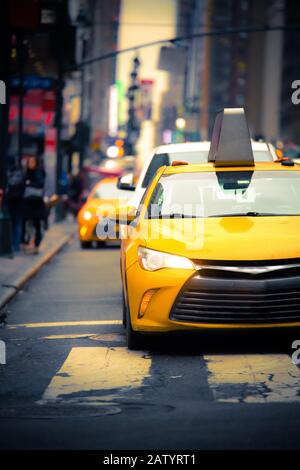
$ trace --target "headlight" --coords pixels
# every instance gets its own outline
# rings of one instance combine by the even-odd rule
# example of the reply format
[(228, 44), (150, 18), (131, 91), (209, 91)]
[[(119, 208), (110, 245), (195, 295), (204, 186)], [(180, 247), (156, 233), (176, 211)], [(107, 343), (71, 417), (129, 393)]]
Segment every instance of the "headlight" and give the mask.
[(83, 219), (86, 221), (88, 221), (92, 219), (92, 213), (89, 211), (85, 211), (83, 214)]
[(144, 269), (148, 271), (155, 271), (163, 268), (186, 269), (195, 269), (193, 263), (187, 258), (180, 256), (173, 255), (166, 253), (161, 252), (143, 247), (138, 247), (138, 257), (140, 266)]

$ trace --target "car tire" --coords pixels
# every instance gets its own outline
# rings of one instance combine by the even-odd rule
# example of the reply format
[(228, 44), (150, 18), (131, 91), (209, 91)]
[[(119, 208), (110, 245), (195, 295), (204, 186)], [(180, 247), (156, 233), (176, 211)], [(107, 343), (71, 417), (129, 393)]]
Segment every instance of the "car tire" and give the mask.
[(124, 328), (126, 328), (127, 322), (126, 313), (126, 309), (125, 298), (124, 291), (122, 288), (122, 323)]
[(106, 246), (106, 242), (104, 241), (98, 241), (97, 244), (97, 248), (104, 248)]
[(92, 242), (90, 241), (80, 241), (81, 247), (83, 249), (88, 249), (92, 248)]
[[(127, 346), (129, 350), (139, 350), (143, 349), (143, 341), (142, 334), (139, 332), (134, 331), (132, 328), (131, 322), (130, 313), (127, 303), (125, 300), (124, 292), (123, 294), (124, 308), (124, 313), (126, 329), (126, 338)], [(124, 318), (123, 321), (124, 323)]]

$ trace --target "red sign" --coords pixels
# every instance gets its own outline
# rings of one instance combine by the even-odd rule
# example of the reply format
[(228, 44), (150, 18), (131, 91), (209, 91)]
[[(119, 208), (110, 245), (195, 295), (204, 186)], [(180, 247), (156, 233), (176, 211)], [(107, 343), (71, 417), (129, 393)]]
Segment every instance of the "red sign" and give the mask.
[(42, 107), (44, 112), (55, 112), (56, 106), (56, 99), (55, 92), (53, 91), (45, 91), (43, 95)]
[[(54, 92), (43, 91), (39, 90), (33, 90), (26, 93), (24, 100), (23, 116), (24, 122), (24, 131), (33, 134), (39, 131), (41, 126), (48, 128), (54, 126), (55, 108), (55, 96)], [(19, 113), (19, 96), (12, 96), (11, 100), (9, 116), (10, 122), (10, 131), (12, 132), (17, 129)]]

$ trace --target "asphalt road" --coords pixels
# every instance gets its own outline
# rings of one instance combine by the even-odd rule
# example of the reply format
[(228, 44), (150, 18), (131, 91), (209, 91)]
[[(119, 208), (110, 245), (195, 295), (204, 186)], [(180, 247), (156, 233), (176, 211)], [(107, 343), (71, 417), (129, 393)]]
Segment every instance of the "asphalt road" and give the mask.
[(266, 333), (190, 335), (156, 337), (148, 340), (144, 351), (127, 352), (121, 318), (121, 306), (118, 247), (112, 247), (101, 250), (81, 250), (75, 240), (52, 260), (26, 287), (9, 306), (7, 326), (0, 330), (0, 337), (7, 345), (7, 364), (0, 366), (0, 449), (244, 449), (300, 449), (299, 425), (300, 415), (300, 371), (291, 361), (291, 343), (300, 333), (294, 332), (285, 336)]

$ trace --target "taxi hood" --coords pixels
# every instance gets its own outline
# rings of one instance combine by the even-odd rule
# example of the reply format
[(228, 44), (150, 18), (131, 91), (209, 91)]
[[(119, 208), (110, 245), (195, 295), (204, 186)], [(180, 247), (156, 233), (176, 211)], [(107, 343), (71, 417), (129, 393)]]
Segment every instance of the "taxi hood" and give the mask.
[(219, 260), (270, 260), (294, 258), (300, 258), (300, 216), (270, 216), (266, 217), (232, 217), (193, 219), (157, 219), (145, 220), (141, 228), (146, 245), (149, 248), (194, 259)]

